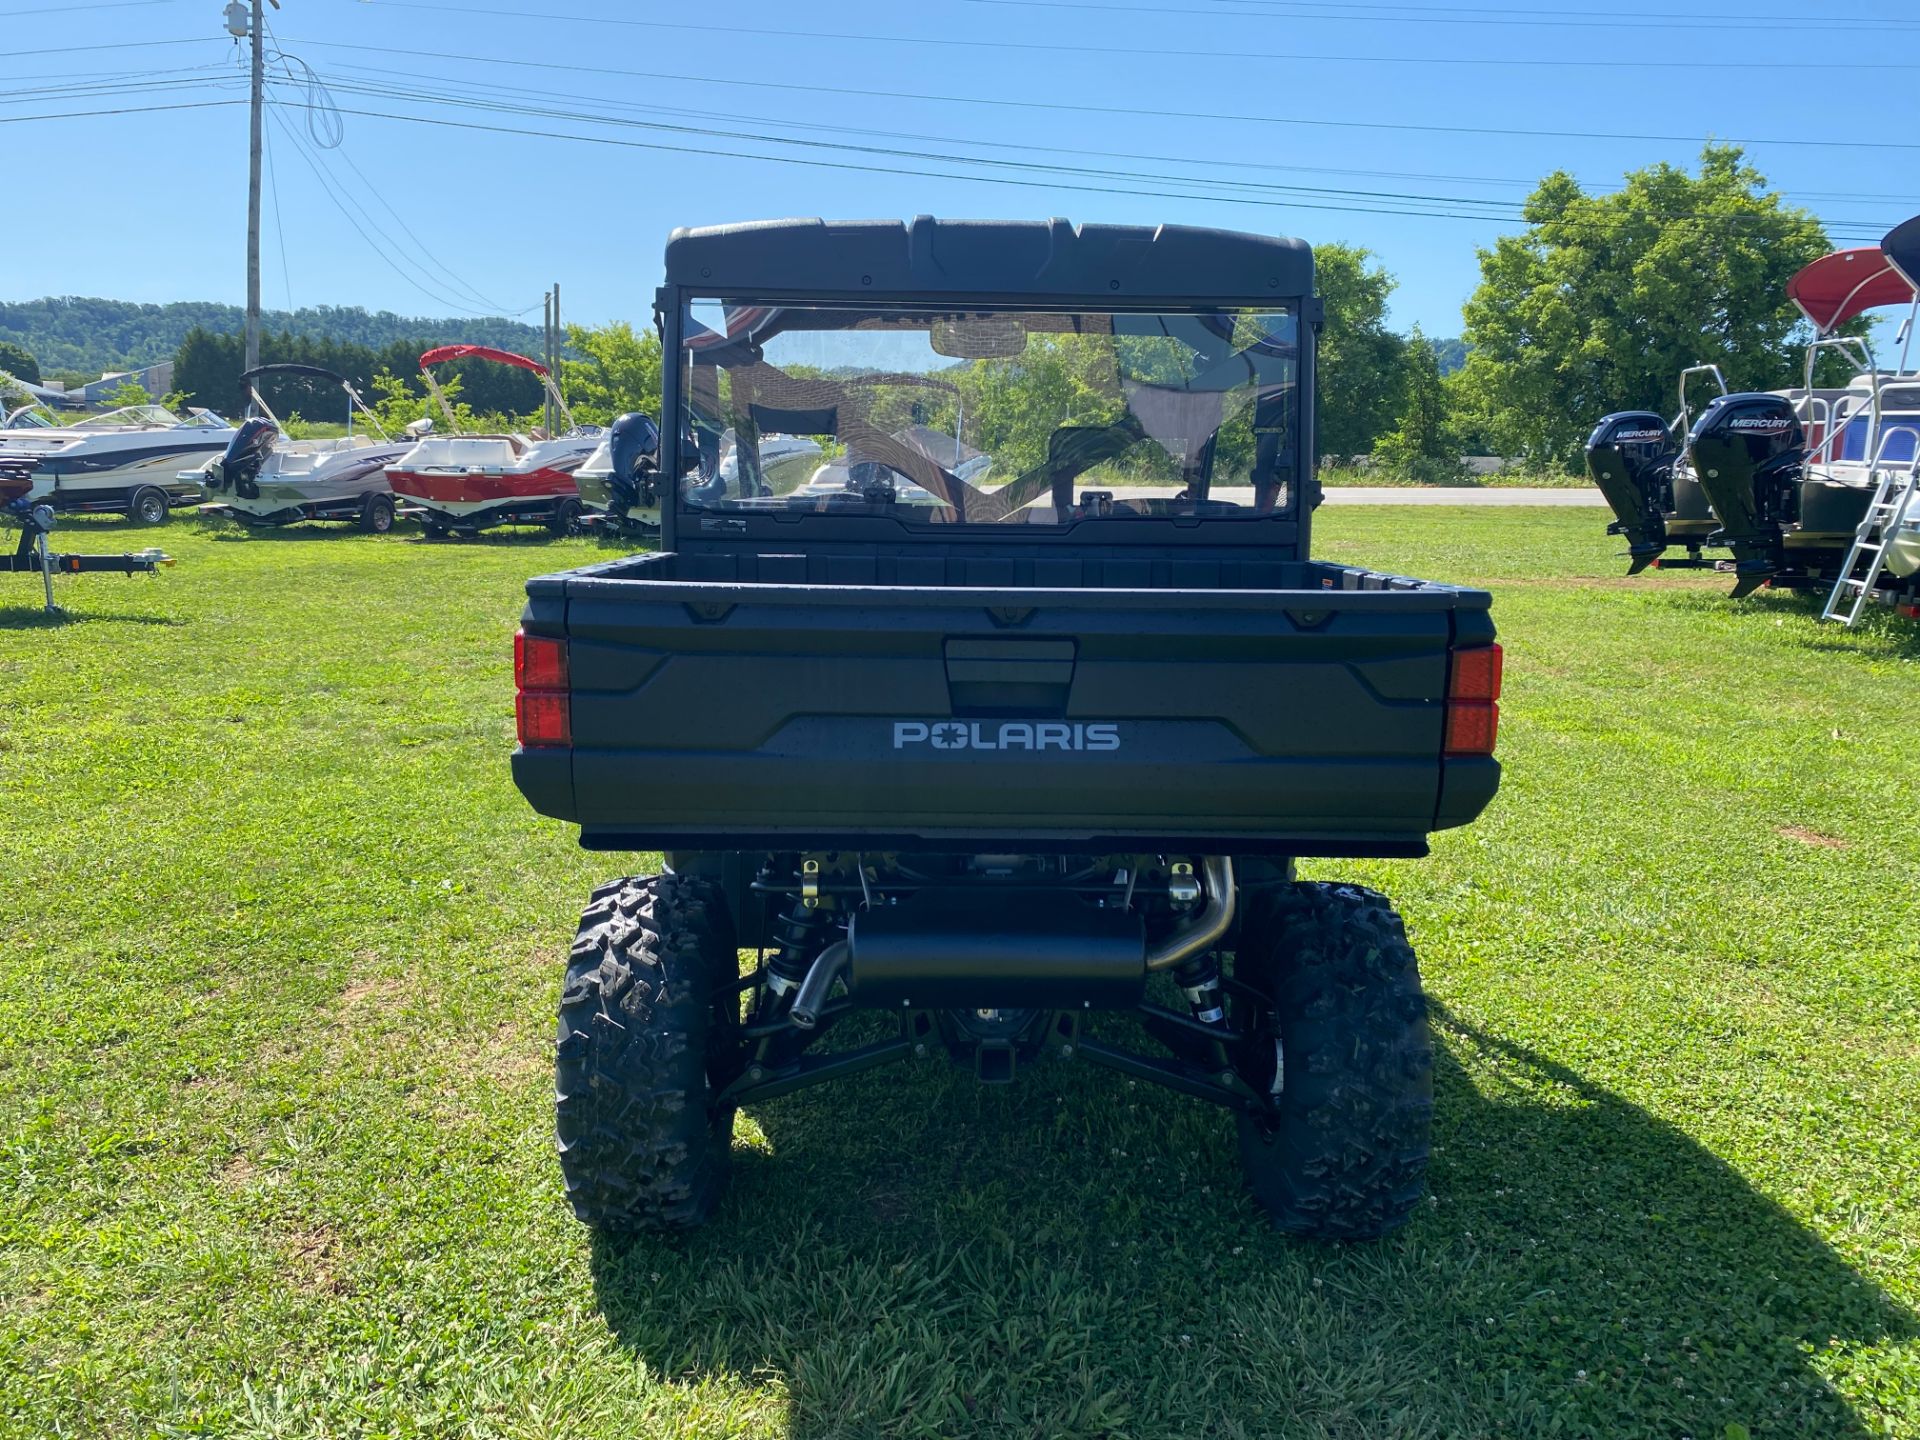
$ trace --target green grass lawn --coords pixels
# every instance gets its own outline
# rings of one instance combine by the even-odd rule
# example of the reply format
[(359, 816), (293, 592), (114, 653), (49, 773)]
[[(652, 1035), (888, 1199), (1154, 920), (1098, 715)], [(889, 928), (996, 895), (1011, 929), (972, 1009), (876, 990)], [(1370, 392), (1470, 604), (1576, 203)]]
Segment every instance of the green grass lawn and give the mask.
[(168, 546), (181, 564), (154, 579), (62, 579), (72, 623), (41, 624), (32, 579), (0, 581), (0, 1432), (10, 1436), (1367, 1436), (1920, 1436), (1920, 627), (1882, 614), (1855, 633), (1816, 625), (1817, 601), (1769, 593), (1732, 605), (1723, 576), (1667, 572), (1627, 581), (1595, 511), (1366, 509), (1324, 512), (1319, 552), (1408, 574), (1490, 583), (1507, 656), (1506, 785), (1488, 815), (1419, 862), (1316, 862), (1311, 874), (1362, 879), (1395, 895), (1423, 957), (1441, 1045), (1432, 1200), (1409, 1230), (1380, 1245), (1322, 1249), (1277, 1237), (1242, 1194), (1226, 1113), (1060, 1061), (990, 1091), (932, 1060), (771, 1103), (744, 1116), (733, 1192), (714, 1225), (690, 1238), (599, 1244), (567, 1215), (551, 1150), (549, 1049), (562, 959), (586, 891), (615, 867), (527, 808), (509, 783), (510, 643), (525, 577), (608, 554), (590, 542), (495, 539), (457, 546), (311, 530), (254, 539), (178, 522), (158, 537), (107, 522), (62, 530), (68, 549)]

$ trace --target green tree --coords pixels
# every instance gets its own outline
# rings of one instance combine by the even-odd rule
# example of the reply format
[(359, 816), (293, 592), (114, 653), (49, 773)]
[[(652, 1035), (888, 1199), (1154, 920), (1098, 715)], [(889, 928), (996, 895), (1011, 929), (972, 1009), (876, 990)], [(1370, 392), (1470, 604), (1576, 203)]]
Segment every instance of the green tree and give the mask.
[(560, 385), (577, 419), (584, 423), (608, 424), (621, 413), (640, 411), (660, 420), (662, 356), (659, 337), (650, 330), (638, 333), (625, 321), (599, 327), (567, 326), (568, 346), (582, 358), (561, 360)]
[(34, 355), (20, 345), (0, 339), (0, 370), (8, 373), (20, 381), (32, 384), (40, 384), (42, 379), (40, 367)]
[(1460, 448), (1451, 423), (1449, 390), (1442, 373), (1439, 350), (1416, 326), (1406, 341), (1402, 365), (1403, 379), (1402, 395), (1397, 424), (1380, 438), (1373, 452), (1379, 466), (1400, 478), (1427, 484), (1457, 481), (1465, 475)]
[(1325, 324), (1319, 339), (1317, 377), (1319, 449), (1323, 455), (1342, 458), (1370, 453), (1377, 437), (1393, 424), (1401, 388), (1400, 365), (1404, 341), (1386, 327), (1386, 307), (1396, 281), (1364, 248), (1331, 243), (1314, 248), (1317, 287), (1325, 308)]
[(1672, 410), (1676, 376), (1688, 364), (1719, 363), (1735, 386), (1767, 387), (1788, 381), (1805, 327), (1784, 294), (1787, 278), (1830, 247), (1815, 216), (1785, 204), (1736, 146), (1709, 144), (1703, 151), (1698, 176), (1664, 162), (1628, 173), (1619, 191), (1590, 196), (1564, 171), (1546, 176), (1524, 205), (1528, 230), (1480, 251), (1482, 281), (1464, 309), (1469, 354), (1459, 382), (1460, 399), (1503, 453), (1544, 461), (1571, 461), (1594, 421), (1606, 412), (1630, 409)]
[(128, 378), (105, 395), (100, 403), (107, 409), (149, 405), (153, 403), (153, 397), (142, 385)]

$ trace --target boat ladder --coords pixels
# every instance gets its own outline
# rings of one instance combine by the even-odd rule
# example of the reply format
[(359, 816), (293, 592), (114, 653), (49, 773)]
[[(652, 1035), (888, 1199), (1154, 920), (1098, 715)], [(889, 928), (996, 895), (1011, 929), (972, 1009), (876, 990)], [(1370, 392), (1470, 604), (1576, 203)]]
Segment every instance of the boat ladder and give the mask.
[[(1837, 620), (1850, 627), (1859, 619), (1885, 564), (1886, 549), (1896, 527), (1920, 490), (1920, 431), (1910, 426), (1898, 426), (1884, 432), (1876, 449), (1871, 472), (1878, 481), (1822, 613), (1822, 620)], [(1888, 440), (1903, 432), (1910, 439), (1914, 453), (1903, 463), (1887, 464), (1884, 458)]]

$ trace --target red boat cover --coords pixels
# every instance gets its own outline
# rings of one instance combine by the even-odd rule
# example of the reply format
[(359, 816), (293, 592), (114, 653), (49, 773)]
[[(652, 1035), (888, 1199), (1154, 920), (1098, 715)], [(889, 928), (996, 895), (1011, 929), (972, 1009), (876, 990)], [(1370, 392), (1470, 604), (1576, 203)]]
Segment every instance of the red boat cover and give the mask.
[(454, 344), (431, 349), (419, 357), (422, 368), (462, 358), (482, 358), (526, 369), (542, 375), (548, 374), (547, 367), (529, 358), (490, 347), (468, 344)]
[(1916, 288), (1920, 290), (1920, 216), (1915, 216), (1889, 232), (1881, 242), (1882, 253)]
[(1911, 303), (1915, 297), (1915, 286), (1897, 270), (1880, 248), (1851, 249), (1832, 253), (1806, 266), (1789, 280), (1786, 293), (1823, 336), (1857, 315), (1882, 306)]

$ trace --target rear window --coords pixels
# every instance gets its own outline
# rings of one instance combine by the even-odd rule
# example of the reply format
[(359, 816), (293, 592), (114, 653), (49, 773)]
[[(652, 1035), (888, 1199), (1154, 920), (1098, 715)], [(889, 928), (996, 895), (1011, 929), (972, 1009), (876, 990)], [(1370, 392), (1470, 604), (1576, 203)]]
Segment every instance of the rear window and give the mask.
[(1298, 499), (1301, 438), (1298, 311), (1293, 305), (1167, 312), (816, 305), (694, 300), (680, 316), (682, 509), (702, 514), (884, 515), (909, 526), (1068, 526), (1086, 518), (1191, 517), (1258, 519), (1293, 514)]

